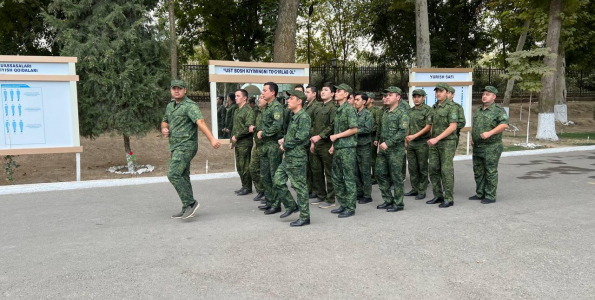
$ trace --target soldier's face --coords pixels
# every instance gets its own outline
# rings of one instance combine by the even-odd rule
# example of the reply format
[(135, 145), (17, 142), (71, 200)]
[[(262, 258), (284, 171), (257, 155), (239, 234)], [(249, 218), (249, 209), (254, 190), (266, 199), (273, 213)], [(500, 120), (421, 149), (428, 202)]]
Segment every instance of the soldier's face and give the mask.
[(348, 94), (345, 90), (337, 90), (337, 92), (335, 94), (335, 100), (339, 102), (345, 100), (347, 98)]
[(240, 91), (236, 91), (235, 94), (235, 100), (236, 104), (241, 105), (242, 105), (246, 102), (247, 98)]
[(488, 91), (484, 91), (482, 97), (482, 103), (485, 105), (490, 105), (495, 102), (496, 96), (496, 95)]
[(267, 102), (271, 101), (273, 100), (275, 96), (273, 91), (272, 91), (268, 85), (263, 86), (262, 95)]
[(266, 106), (267, 102), (262, 95), (261, 95), (258, 100), (258, 104), (259, 108), (264, 108)]
[(392, 106), (396, 104), (398, 104), (398, 102), (400, 99), (400, 95), (396, 94), (398, 93), (389, 92), (387, 96), (387, 101), (390, 106)]
[(186, 93), (186, 89), (184, 88), (176, 87), (172, 87), (171, 90), (171, 94), (172, 98), (176, 99), (180, 99), (184, 98)]
[(420, 95), (414, 95), (413, 97), (413, 101), (415, 105), (415, 106), (419, 106), (424, 103), (425, 97)]
[(291, 95), (287, 100), (287, 107), (291, 110), (293, 110), (297, 108), (301, 105), (302, 101), (297, 96), (293, 95)]
[(323, 87), (321, 91), (321, 99), (325, 101), (327, 101), (331, 99), (335, 94), (336, 93), (332, 93), (331, 89), (328, 87)]
[(448, 92), (447, 91), (447, 95), (448, 99), (452, 100), (453, 98), (454, 100), (454, 93)]
[(445, 100), (447, 96), (447, 92), (446, 90), (436, 89), (435, 92), (436, 97), (438, 101), (443, 101)]
[(355, 100), (354, 105), (357, 110), (361, 109), (365, 104), (365, 103), (362, 98), (361, 95), (359, 95), (355, 97)]
[(308, 102), (314, 101), (316, 97), (316, 93), (312, 91), (312, 89), (311, 88), (307, 88), (305, 92), (306, 97)]
[(349, 95), (348, 100), (348, 104), (354, 106), (355, 102), (355, 99), (353, 95)]

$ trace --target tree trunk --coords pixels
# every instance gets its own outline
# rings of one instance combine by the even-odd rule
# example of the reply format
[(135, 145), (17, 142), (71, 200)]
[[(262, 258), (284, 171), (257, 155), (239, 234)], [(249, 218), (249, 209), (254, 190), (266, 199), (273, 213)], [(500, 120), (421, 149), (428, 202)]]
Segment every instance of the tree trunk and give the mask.
[(129, 154), (133, 151), (131, 151), (130, 141), (130, 137), (126, 135), (123, 135), (124, 140), (124, 144), (126, 156), (127, 165), (128, 169), (129, 172), (132, 173), (134, 172), (134, 164), (132, 160), (129, 158), (132, 156)]
[[(512, 95), (513, 90), (515, 81), (514, 79), (509, 79), (507, 83), (506, 90), (504, 96), (503, 103), (503, 107), (509, 116), (509, 108), (510, 102)], [(524, 22), (523, 31), (520, 36), (517, 44), (516, 51), (517, 52), (522, 51), (523, 48), (526, 41), (526, 39), (529, 27), (531, 23), (531, 22), (530, 18)]]
[(554, 108), (555, 116), (556, 121), (558, 121), (564, 124), (568, 123), (567, 114), (567, 104), (566, 100), (567, 96), (566, 84), (565, 71), (566, 66), (565, 57), (565, 49), (563, 43), (561, 43), (559, 51), (559, 55), (557, 59), (557, 66), (555, 100), (555, 104)]
[[(536, 139), (545, 140), (557, 141), (558, 139), (555, 128), (555, 117), (554, 113), (555, 95), (555, 89), (556, 73), (543, 75), (541, 81), (542, 87), (539, 100), (539, 106), (538, 125)], [(550, 4), (548, 30), (546, 42), (546, 47), (550, 48), (550, 52), (556, 54), (556, 57), (551, 58), (547, 57), (543, 59), (546, 66), (551, 68), (556, 69), (562, 20), (560, 15), (562, 11), (563, 0), (552, 0)]]
[(297, 19), (298, 7), (300, 3), (300, 0), (279, 0), (279, 13), (277, 19), (277, 26), (275, 34), (275, 40), (273, 58), (274, 62), (295, 63), (295, 47), (297, 24)]
[(177, 37), (176, 30), (174, 4), (174, 0), (168, 0), (169, 8), (169, 24), (171, 44), (170, 54), (171, 64), (171, 74), (172, 78), (177, 79), (178, 77), (178, 65), (177, 42)]
[(427, 0), (415, 0), (415, 11), (416, 33), (416, 63), (418, 67), (423, 68), (431, 68), (431, 54), (430, 49), (429, 28), (428, 13), (427, 4)]

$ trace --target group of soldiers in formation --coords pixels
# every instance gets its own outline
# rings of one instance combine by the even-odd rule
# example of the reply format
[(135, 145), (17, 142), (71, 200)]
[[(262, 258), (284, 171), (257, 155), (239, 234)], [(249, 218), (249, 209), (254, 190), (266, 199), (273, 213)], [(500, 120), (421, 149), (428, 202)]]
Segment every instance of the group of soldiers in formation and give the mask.
[[(242, 185), (235, 193), (241, 196), (251, 194), (253, 183), (257, 193), (253, 200), (262, 202), (259, 208), (267, 215), (281, 212), (281, 203), (287, 210), (279, 217), (284, 218), (299, 211), (299, 218), (289, 225), (293, 227), (311, 224), (309, 205), (317, 205), (321, 209), (334, 208), (330, 211), (342, 219), (355, 215), (356, 205), (372, 202), (371, 193), (372, 185), (377, 182), (384, 202), (376, 207), (393, 213), (404, 209), (403, 196), (415, 196), (416, 201), (426, 198), (427, 183), (432, 182), (433, 198), (426, 204), (438, 204), (442, 208), (453, 206), (454, 171), (453, 161), (461, 130), (465, 125), (464, 109), (453, 101), (455, 90), (446, 83), (438, 83), (434, 89), (437, 103), (431, 107), (425, 104), (426, 91), (418, 88), (412, 92), (414, 107), (401, 98), (401, 88), (390, 86), (381, 93), (383, 107), (374, 105), (376, 95), (372, 93), (356, 93), (346, 84), (325, 83), (320, 90), (315, 86), (299, 87), (285, 92), (286, 100), (280, 97), (277, 84), (268, 81), (264, 86), (258, 99), (249, 99), (247, 90), (240, 89), (227, 96), (228, 105), (224, 104), (221, 96), (218, 100), (218, 112), (219, 136), (230, 137), (230, 148), (235, 150), (236, 166)], [(185, 96), (185, 82), (175, 79), (171, 84), (173, 101), (168, 105), (162, 124), (162, 133), (170, 138), (170, 149), (172, 156), (168, 177), (183, 202), (182, 211), (171, 218), (193, 218), (199, 205), (193, 197), (189, 177), (190, 162), (197, 150), (197, 127), (205, 134), (215, 149), (221, 146), (206, 126), (197, 105)], [(504, 109), (494, 103), (498, 90), (490, 85), (483, 89), (482, 106), (475, 111), (472, 125), (473, 167), (476, 184), (476, 194), (468, 199), (487, 204), (495, 202), (498, 177), (497, 168), (502, 149), (502, 133), (508, 126), (508, 117)], [(412, 189), (404, 194), (404, 182), (408, 164)], [(288, 180), (298, 196), (295, 201), (287, 185)]]

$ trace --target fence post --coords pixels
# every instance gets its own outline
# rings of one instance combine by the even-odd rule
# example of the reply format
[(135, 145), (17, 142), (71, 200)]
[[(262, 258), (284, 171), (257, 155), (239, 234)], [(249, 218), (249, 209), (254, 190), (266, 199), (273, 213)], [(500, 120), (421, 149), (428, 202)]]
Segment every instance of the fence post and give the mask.
[(489, 66), (488, 75), (488, 84), (491, 85), (492, 85), (491, 78), (491, 65)]

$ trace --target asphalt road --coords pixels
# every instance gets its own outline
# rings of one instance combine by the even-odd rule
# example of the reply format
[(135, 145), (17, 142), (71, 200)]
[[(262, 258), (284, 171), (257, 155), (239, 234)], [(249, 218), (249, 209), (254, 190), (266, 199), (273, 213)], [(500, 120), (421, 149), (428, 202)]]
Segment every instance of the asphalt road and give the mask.
[(159, 184), (0, 196), (0, 299), (388, 299), (593, 299), (595, 294), (595, 151), (548, 155), (502, 158), (500, 168), (500, 182), (497, 204), (484, 205), (466, 199), (475, 193), (471, 161), (455, 162), (455, 206), (444, 210), (406, 196), (404, 212), (390, 213), (374, 209), (382, 201), (377, 186), (373, 187), (373, 203), (358, 206), (355, 217), (339, 219), (328, 211), (312, 206), (312, 225), (301, 228), (288, 227), (297, 216), (281, 219), (278, 215), (264, 216), (250, 196), (236, 197), (232, 191), (240, 187), (239, 178), (192, 182), (201, 206), (197, 217), (188, 221), (169, 219), (181, 206), (170, 184)]

